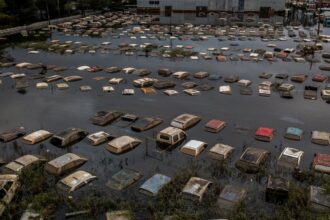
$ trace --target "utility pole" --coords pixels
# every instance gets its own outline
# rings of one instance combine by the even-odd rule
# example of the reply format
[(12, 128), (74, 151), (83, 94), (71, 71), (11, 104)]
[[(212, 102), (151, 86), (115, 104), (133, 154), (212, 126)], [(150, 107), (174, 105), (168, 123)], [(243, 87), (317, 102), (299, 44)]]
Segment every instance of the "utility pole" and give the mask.
[(48, 22), (48, 25), (50, 25), (50, 16), (49, 11), (48, 0), (45, 0), (46, 6), (46, 10)]
[(60, 0), (57, 0), (57, 7), (58, 13), (58, 17), (61, 17), (60, 4)]
[(320, 5), (318, 9), (318, 25), (317, 34), (317, 38), (319, 38), (320, 28), (321, 14), (322, 0), (320, 0)]

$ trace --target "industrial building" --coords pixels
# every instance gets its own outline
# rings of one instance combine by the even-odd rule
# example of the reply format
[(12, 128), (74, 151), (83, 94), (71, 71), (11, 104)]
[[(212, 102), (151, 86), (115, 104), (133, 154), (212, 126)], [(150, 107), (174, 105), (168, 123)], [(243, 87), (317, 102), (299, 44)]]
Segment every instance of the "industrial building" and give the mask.
[(224, 21), (224, 20), (240, 22), (256, 22), (262, 19), (269, 19), (275, 15), (279, 15), (284, 14), (286, 0), (178, 0), (137, 0), (137, 10), (139, 14), (153, 15), (160, 24), (180, 24), (184, 23), (201, 24), (217, 24)]

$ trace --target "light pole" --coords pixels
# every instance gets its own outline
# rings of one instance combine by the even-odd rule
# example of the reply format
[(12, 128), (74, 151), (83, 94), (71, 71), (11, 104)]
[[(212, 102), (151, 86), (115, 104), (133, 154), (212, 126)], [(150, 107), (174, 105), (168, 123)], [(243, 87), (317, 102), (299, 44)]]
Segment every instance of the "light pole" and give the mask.
[(48, 21), (48, 25), (50, 25), (50, 16), (49, 11), (48, 0), (45, 0), (46, 8), (47, 17)]

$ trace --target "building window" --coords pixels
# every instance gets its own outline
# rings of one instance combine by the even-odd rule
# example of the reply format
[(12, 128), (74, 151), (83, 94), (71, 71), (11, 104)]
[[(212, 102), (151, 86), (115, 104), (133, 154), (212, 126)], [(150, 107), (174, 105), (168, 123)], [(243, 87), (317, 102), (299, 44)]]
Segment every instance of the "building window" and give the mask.
[(260, 7), (259, 17), (262, 18), (269, 18), (270, 16), (271, 8), (269, 7)]
[(149, 1), (149, 4), (154, 5), (159, 5), (159, 1)]
[(206, 6), (196, 6), (196, 17), (207, 17), (208, 9)]
[(172, 15), (172, 6), (165, 6), (165, 17), (171, 17)]
[(238, 11), (241, 11), (239, 12), (244, 11), (244, 0), (239, 0), (238, 5)]

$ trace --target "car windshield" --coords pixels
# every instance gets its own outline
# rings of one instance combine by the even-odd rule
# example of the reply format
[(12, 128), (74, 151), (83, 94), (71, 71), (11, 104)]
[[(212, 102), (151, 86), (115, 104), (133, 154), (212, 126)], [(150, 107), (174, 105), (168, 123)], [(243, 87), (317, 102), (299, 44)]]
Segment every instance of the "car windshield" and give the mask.
[(167, 135), (161, 134), (160, 137), (160, 139), (166, 140), (170, 140), (170, 137)]
[(247, 161), (256, 162), (258, 158), (255, 154), (251, 154), (248, 153), (244, 154), (243, 159)]
[(100, 117), (106, 116), (105, 115), (109, 112), (103, 111), (99, 111), (101, 112), (97, 112), (95, 115), (95, 116)]

